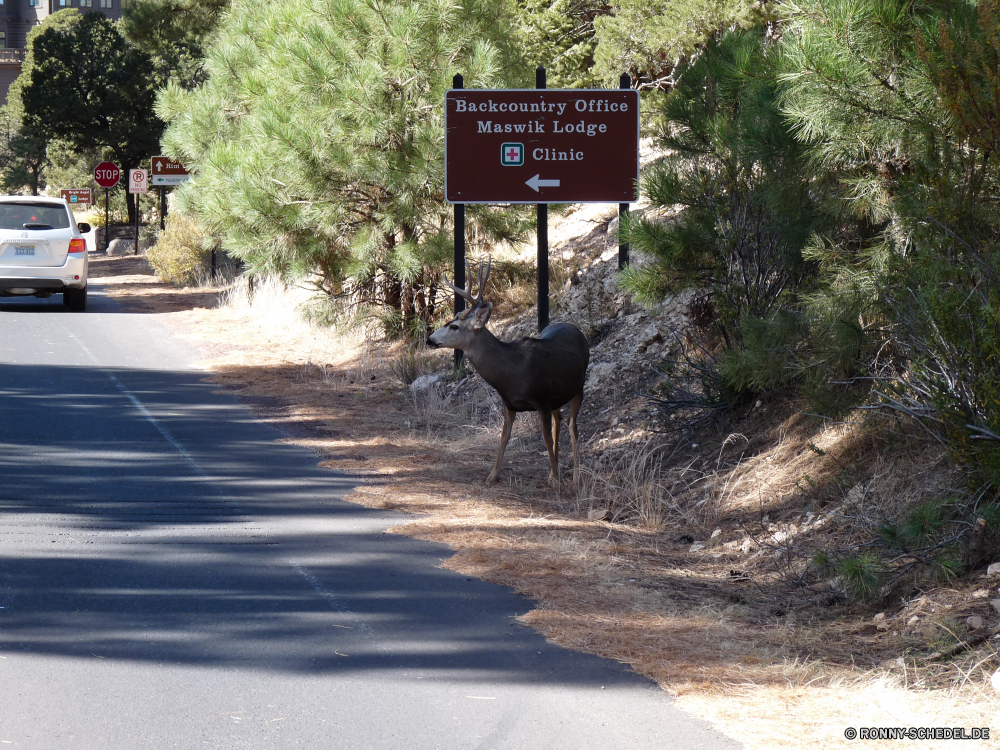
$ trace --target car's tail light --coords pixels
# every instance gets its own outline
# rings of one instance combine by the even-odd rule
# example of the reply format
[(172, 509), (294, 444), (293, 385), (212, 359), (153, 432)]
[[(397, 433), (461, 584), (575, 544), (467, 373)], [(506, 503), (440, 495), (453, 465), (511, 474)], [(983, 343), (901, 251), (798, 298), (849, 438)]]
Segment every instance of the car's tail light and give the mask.
[(69, 246), (69, 253), (79, 253), (86, 252), (86, 243), (84, 239), (71, 239)]

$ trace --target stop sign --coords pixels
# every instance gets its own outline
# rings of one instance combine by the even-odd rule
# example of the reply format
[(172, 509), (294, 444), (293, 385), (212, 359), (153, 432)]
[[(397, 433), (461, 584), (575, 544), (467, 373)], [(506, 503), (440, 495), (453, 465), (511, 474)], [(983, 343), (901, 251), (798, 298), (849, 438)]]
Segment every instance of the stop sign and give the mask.
[(121, 176), (121, 170), (114, 164), (106, 161), (99, 164), (94, 170), (94, 178), (98, 185), (105, 188), (111, 188), (118, 184)]

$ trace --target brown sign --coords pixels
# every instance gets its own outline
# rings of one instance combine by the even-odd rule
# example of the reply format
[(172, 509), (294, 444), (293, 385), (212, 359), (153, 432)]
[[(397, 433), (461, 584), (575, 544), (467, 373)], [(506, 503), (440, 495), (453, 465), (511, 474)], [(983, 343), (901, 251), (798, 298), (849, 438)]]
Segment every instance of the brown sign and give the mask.
[(179, 184), (189, 179), (191, 174), (179, 163), (165, 156), (153, 156), (151, 159), (151, 173), (149, 184), (153, 186), (166, 186)]
[(92, 193), (89, 187), (84, 189), (61, 189), (61, 197), (72, 205), (83, 204), (92, 204)]
[(627, 203), (636, 201), (639, 167), (639, 93), (631, 90), (559, 90), (555, 89), (501, 90), (449, 89), (445, 98), (445, 198), (451, 203)]

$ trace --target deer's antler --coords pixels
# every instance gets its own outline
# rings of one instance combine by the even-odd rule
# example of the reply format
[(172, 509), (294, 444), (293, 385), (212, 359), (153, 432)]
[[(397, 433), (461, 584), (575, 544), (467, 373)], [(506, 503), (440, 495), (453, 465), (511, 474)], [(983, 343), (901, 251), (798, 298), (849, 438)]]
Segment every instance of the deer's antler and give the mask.
[(484, 294), (491, 270), (492, 258), (490, 258), (484, 275), (482, 263), (478, 263), (477, 272), (478, 294), (473, 296), (471, 292), (471, 267), (468, 261), (466, 261), (466, 277), (469, 281), (470, 285), (469, 289), (460, 288), (449, 282), (446, 275), (442, 274), (443, 283), (470, 303), (465, 312), (460, 315), (461, 318), (467, 318), (472, 312), (483, 304), (484, 298)]

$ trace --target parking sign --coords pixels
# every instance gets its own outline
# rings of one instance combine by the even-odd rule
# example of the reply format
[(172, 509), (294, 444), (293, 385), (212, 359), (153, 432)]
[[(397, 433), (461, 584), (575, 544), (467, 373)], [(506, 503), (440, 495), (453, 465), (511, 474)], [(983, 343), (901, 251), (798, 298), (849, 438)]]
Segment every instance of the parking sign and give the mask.
[(128, 192), (132, 194), (146, 194), (148, 191), (148, 171), (144, 169), (129, 169), (129, 183)]

